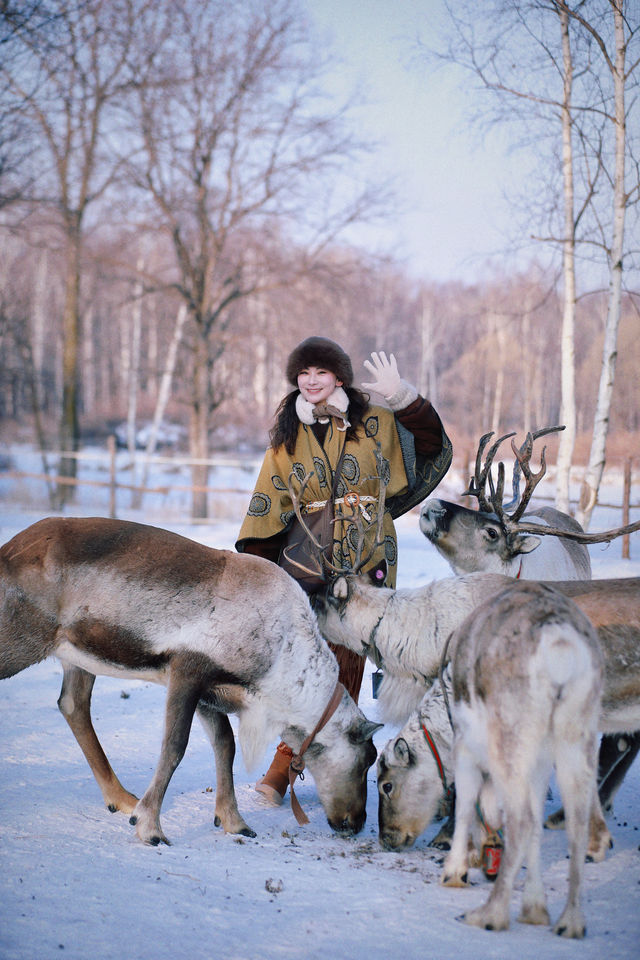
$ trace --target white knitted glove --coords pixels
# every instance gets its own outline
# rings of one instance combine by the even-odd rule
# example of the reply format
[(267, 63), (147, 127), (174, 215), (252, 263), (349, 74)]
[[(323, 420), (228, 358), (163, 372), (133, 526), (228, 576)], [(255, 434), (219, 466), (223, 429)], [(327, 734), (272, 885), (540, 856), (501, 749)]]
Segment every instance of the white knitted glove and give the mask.
[(377, 353), (373, 352), (371, 356), (373, 362), (366, 360), (363, 364), (376, 379), (370, 383), (361, 383), (365, 389), (374, 391), (382, 395), (387, 401), (392, 410), (396, 411), (403, 409), (415, 400), (418, 396), (417, 390), (399, 375), (395, 356), (391, 353), (388, 359), (384, 352)]

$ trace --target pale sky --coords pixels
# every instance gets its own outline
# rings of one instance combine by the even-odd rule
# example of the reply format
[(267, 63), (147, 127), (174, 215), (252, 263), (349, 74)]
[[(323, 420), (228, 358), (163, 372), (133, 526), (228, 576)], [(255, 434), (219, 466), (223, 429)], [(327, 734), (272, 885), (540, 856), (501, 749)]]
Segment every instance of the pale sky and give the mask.
[(332, 32), (335, 48), (345, 64), (336, 81), (337, 87), (363, 83), (373, 104), (361, 113), (363, 130), (382, 142), (375, 166), (396, 174), (407, 209), (387, 229), (384, 239), (399, 257), (406, 257), (411, 275), (428, 280), (473, 279), (482, 275), (488, 257), (496, 253), (500, 258), (509, 244), (509, 229), (514, 221), (505, 196), (505, 186), (513, 187), (520, 178), (520, 161), (500, 145), (500, 134), (492, 133), (482, 142), (477, 131), (471, 131), (467, 113), (480, 93), (473, 88), (471, 79), (449, 68), (425, 70), (410, 63), (418, 32), (433, 43), (444, 15), (441, 0), (306, 0), (310, 13), (321, 28)]

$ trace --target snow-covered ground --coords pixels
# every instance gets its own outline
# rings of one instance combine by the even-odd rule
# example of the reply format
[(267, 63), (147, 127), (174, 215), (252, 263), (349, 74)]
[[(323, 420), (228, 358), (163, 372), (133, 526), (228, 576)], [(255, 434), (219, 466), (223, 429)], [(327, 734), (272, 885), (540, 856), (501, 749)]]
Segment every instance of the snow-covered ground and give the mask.
[[(479, 871), (472, 871), (470, 888), (456, 891), (439, 886), (442, 856), (427, 844), (439, 826), (433, 823), (410, 852), (386, 853), (378, 844), (375, 766), (369, 772), (368, 820), (360, 836), (339, 840), (328, 827), (310, 775), (296, 788), (310, 825), (299, 827), (287, 802), (279, 809), (265, 804), (252, 786), (269, 763), (270, 751), (256, 772), (247, 773), (237, 753), (235, 771), (239, 807), (258, 835), (254, 840), (224, 834), (213, 826), (215, 774), (210, 746), (197, 722), (194, 726), (188, 750), (169, 787), (161, 819), (172, 846), (142, 846), (125, 816), (107, 812), (89, 768), (56, 706), (61, 676), (58, 663), (52, 659), (0, 684), (0, 959), (5, 960), (176, 960), (264, 960), (346, 958), (428, 960), (534, 960), (630, 960), (640, 954), (640, 763), (636, 763), (619, 791), (609, 825), (616, 844), (603, 863), (586, 865), (584, 903), (589, 933), (584, 941), (562, 941), (545, 928), (517, 924), (517, 896), (513, 898), (511, 930), (499, 934), (481, 931), (456, 922), (456, 916), (485, 900), (489, 885)], [(147, 683), (98, 678), (92, 701), (97, 732), (123, 784), (140, 796), (155, 767), (162, 731), (164, 689)], [(400, 553), (399, 587), (415, 586), (449, 574), (449, 569), (419, 532), (416, 512), (398, 522)], [(232, 548), (242, 514), (235, 502), (230, 515), (205, 525), (169, 522), (172, 514), (166, 502), (135, 517), (171, 529), (214, 547)], [(568, 864), (565, 833), (544, 831), (541, 853), (551, 920), (557, 919), (566, 898)], [(631, 540), (631, 560), (622, 560), (620, 542), (590, 548), (595, 577), (640, 576), (640, 534)], [(0, 484), (0, 543), (47, 513), (46, 509), (15, 509)], [(378, 719), (367, 668), (360, 704), (370, 719)], [(598, 510), (591, 530), (620, 524), (620, 511)], [(395, 731), (387, 726), (375, 736), (380, 748)], [(74, 513), (103, 512), (92, 504), (82, 504)], [(251, 489), (251, 476), (243, 477), (242, 488)], [(619, 503), (619, 488), (606, 498)], [(556, 788), (548, 810), (558, 805)], [(226, 474), (220, 483), (234, 485)]]

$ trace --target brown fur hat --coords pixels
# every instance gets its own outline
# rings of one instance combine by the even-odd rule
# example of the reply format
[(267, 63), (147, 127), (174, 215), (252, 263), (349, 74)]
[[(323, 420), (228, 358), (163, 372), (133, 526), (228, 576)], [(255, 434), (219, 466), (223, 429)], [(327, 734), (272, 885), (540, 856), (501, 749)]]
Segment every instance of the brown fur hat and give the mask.
[(325, 368), (335, 374), (345, 387), (351, 386), (353, 381), (353, 371), (351, 361), (349, 357), (338, 344), (328, 338), (313, 336), (301, 342), (289, 355), (286, 366), (286, 377), (292, 385), (297, 386), (297, 377), (301, 370), (309, 366)]

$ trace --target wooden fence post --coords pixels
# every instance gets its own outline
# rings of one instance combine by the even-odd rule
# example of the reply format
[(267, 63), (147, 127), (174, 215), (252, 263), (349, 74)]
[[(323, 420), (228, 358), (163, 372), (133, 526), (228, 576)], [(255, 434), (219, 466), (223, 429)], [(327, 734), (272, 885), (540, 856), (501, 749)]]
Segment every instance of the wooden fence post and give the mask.
[(116, 441), (115, 436), (111, 435), (108, 438), (107, 443), (110, 460), (110, 476), (109, 499), (109, 516), (116, 519)]
[[(632, 458), (626, 458), (624, 465), (622, 525), (628, 525), (630, 521), (630, 503)], [(624, 534), (622, 540), (622, 558), (626, 559), (630, 559), (630, 534)]]

